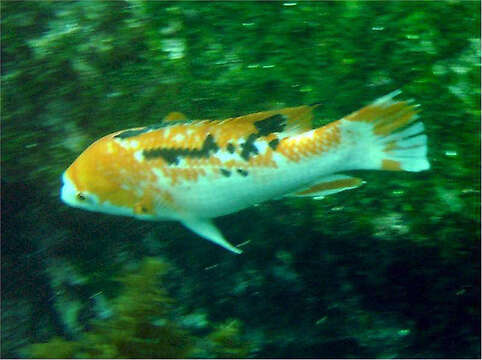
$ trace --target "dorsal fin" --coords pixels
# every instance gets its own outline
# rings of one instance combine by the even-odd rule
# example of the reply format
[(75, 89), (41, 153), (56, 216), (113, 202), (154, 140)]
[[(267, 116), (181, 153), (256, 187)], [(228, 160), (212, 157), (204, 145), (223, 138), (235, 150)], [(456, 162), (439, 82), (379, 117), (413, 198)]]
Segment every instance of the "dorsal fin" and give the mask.
[(183, 113), (179, 112), (171, 112), (165, 116), (163, 120), (163, 121), (167, 122), (172, 121), (181, 121), (188, 120), (188, 119)]
[(312, 121), (313, 119), (313, 110), (321, 104), (309, 105), (311, 106), (306, 105), (295, 107), (282, 109), (280, 112), (288, 117), (288, 123), (287, 130), (303, 132), (311, 130), (313, 127)]
[(217, 144), (221, 147), (225, 146), (231, 142), (237, 143), (240, 138), (242, 143), (251, 142), (257, 138), (264, 137), (270, 142), (274, 141), (278, 142), (284, 138), (312, 130), (313, 109), (320, 105), (317, 104), (313, 105), (305, 105), (255, 113), (232, 118), (212, 120), (189, 120), (181, 113), (169, 113), (160, 124), (154, 125), (144, 128), (143, 133), (159, 130), (172, 127), (179, 127), (178, 131), (183, 131), (182, 127), (196, 125), (196, 132), (186, 136), (193, 137), (199, 140), (193, 140), (192, 146), (201, 146), (204, 138), (210, 135), (214, 136)]
[(313, 109), (320, 105), (316, 104), (312, 106), (306, 105), (295, 107), (284, 108), (279, 110), (273, 110), (255, 113), (227, 119), (220, 122), (224, 124), (229, 121), (230, 125), (243, 124), (251, 124), (258, 128), (262, 126), (266, 132), (270, 130), (270, 126), (265, 126), (261, 124), (264, 122), (271, 122), (273, 125), (273, 132), (280, 132), (275, 120), (279, 121), (283, 120), (284, 124), (282, 131), (291, 133), (292, 134), (296, 134), (311, 130), (312, 129)]

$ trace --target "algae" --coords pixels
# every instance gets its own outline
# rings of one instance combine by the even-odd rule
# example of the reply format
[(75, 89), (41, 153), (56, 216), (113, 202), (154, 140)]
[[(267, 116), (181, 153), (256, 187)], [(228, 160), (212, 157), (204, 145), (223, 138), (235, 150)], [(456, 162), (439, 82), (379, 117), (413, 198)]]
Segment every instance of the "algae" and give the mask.
[(183, 329), (179, 319), (173, 318), (172, 314), (175, 304), (162, 285), (161, 279), (168, 269), (167, 263), (155, 258), (145, 258), (137, 270), (118, 278), (124, 289), (112, 302), (112, 316), (105, 320), (96, 320), (91, 323), (90, 329), (80, 334), (76, 340), (69, 341), (55, 336), (47, 342), (29, 345), (24, 351), (27, 357), (36, 358), (187, 358), (199, 353), (212, 357), (231, 357), (236, 358), (245, 357), (249, 351), (249, 347), (240, 337), (241, 330), (239, 320), (232, 320), (214, 326), (214, 330), (203, 338), (196, 337)]
[[(117, 284), (110, 279), (127, 263), (134, 263), (147, 254), (166, 257), (177, 269), (166, 274), (165, 286), (181, 308), (221, 324), (229, 318), (240, 319), (251, 343), (256, 343), (260, 357), (480, 357), (480, 2), (451, 0), (434, 2), (219, 2), (213, 3), (133, 1), (100, 2), (84, 1), (69, 2), (1, 1), (2, 52), (1, 71), (2, 272), (2, 357), (19, 357), (18, 348), (69, 333), (69, 327), (86, 334), (90, 320), (108, 316), (89, 307), (88, 299), (102, 289), (107, 299), (115, 298)], [(109, 132), (157, 123), (170, 111), (181, 111), (191, 118), (223, 118), (258, 111), (318, 102), (316, 126), (334, 120), (395, 89), (403, 89), (402, 97), (419, 103), (429, 142), (430, 171), (422, 173), (356, 173), (368, 183), (357, 190), (331, 196), (317, 202), (301, 199), (274, 201), (216, 220), (230, 241), (245, 244), (243, 257), (232, 257), (173, 223), (144, 223), (130, 219), (87, 213), (59, 204), (60, 175), (87, 145)], [(61, 272), (66, 263), (88, 280), (81, 285), (49, 270)], [(61, 312), (66, 298), (82, 307), (78, 312)], [(101, 348), (96, 353), (113, 354), (117, 349)], [(55, 279), (63, 277), (66, 283), (56, 287)], [(206, 325), (187, 333), (204, 332)]]

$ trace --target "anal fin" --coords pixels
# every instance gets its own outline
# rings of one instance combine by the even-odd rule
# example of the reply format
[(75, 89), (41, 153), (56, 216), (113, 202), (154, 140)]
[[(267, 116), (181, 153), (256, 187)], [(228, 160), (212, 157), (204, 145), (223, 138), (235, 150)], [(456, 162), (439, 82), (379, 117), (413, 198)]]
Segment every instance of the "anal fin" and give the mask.
[(197, 218), (189, 218), (181, 220), (182, 224), (200, 236), (221, 246), (228, 250), (238, 254), (242, 253), (242, 250), (237, 248), (229, 243), (224, 237), (217, 227), (213, 224), (211, 220), (206, 218), (205, 219)]
[(300, 189), (294, 193), (290, 194), (286, 196), (303, 197), (311, 197), (315, 199), (321, 199), (326, 196), (329, 195), (346, 190), (355, 188), (361, 186), (365, 182), (361, 179), (356, 177), (352, 177), (339, 174), (341, 175), (333, 175), (324, 177), (315, 183), (306, 188)]

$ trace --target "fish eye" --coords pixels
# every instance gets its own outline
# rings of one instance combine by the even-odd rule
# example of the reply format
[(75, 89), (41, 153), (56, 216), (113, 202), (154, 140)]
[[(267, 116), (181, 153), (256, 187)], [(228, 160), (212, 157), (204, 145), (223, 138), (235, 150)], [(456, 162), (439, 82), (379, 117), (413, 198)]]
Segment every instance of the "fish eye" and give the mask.
[(88, 198), (85, 195), (80, 192), (79, 191), (76, 195), (76, 198), (81, 201), (84, 201)]

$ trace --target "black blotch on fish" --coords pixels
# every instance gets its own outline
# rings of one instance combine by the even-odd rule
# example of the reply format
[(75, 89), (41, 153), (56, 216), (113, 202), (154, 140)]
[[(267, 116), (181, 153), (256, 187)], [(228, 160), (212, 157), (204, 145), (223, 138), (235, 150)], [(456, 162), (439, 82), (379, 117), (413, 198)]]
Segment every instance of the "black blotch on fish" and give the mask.
[(248, 175), (248, 171), (247, 171), (243, 169), (237, 169), (237, 172), (241, 175), (245, 177)]
[(245, 143), (241, 144), (241, 146), (242, 150), (240, 154), (241, 156), (244, 160), (248, 161), (251, 155), (252, 154), (257, 155), (259, 152), (257, 148), (254, 144), (254, 143), (258, 136), (255, 134), (251, 134), (245, 142)]
[(184, 157), (199, 158), (209, 158), (210, 154), (218, 151), (219, 147), (214, 140), (214, 138), (210, 133), (206, 138), (201, 149), (170, 148), (158, 148), (143, 150), (143, 155), (146, 160), (150, 160), (158, 158), (162, 158), (170, 165), (179, 165), (180, 158)]
[(114, 136), (114, 138), (124, 139), (132, 137), (137, 136), (144, 133), (148, 131), (148, 128), (141, 128), (143, 129), (131, 130), (126, 130)]
[(286, 117), (280, 114), (275, 115), (271, 116), (262, 120), (254, 122), (254, 126), (257, 128), (259, 137), (268, 135), (274, 132), (282, 132), (287, 125), (287, 121)]
[(276, 138), (272, 140), (267, 144), (274, 150), (276, 150), (276, 149), (279, 144), (279, 139)]
[(235, 152), (235, 147), (232, 143), (228, 143), (227, 147), (227, 151), (232, 154), (233, 153)]
[(220, 170), (221, 174), (225, 176), (225, 177), (229, 177), (231, 175), (231, 171), (228, 170), (223, 168), (220, 168)]
[(219, 147), (214, 140), (214, 137), (210, 134), (208, 134), (203, 144), (202, 151), (204, 151), (208, 153), (207, 156), (209, 156), (209, 152), (211, 151), (216, 152), (219, 150)]
[(155, 159), (160, 158), (164, 159), (169, 165), (175, 165), (179, 164), (179, 160), (178, 156), (180, 156), (185, 149), (168, 149), (157, 148), (151, 149), (143, 150), (143, 157), (147, 160), (151, 160)]
[[(253, 123), (258, 132), (249, 135), (249, 136), (246, 140), (241, 146), (242, 149), (240, 155), (244, 160), (248, 161), (252, 155), (258, 155), (259, 153), (258, 149), (255, 145), (255, 141), (259, 138), (270, 134), (274, 132), (282, 132), (286, 126), (287, 122), (286, 117), (280, 114), (277, 114)], [(270, 142), (269, 145), (272, 149), (276, 148), (280, 140), (276, 139)]]

